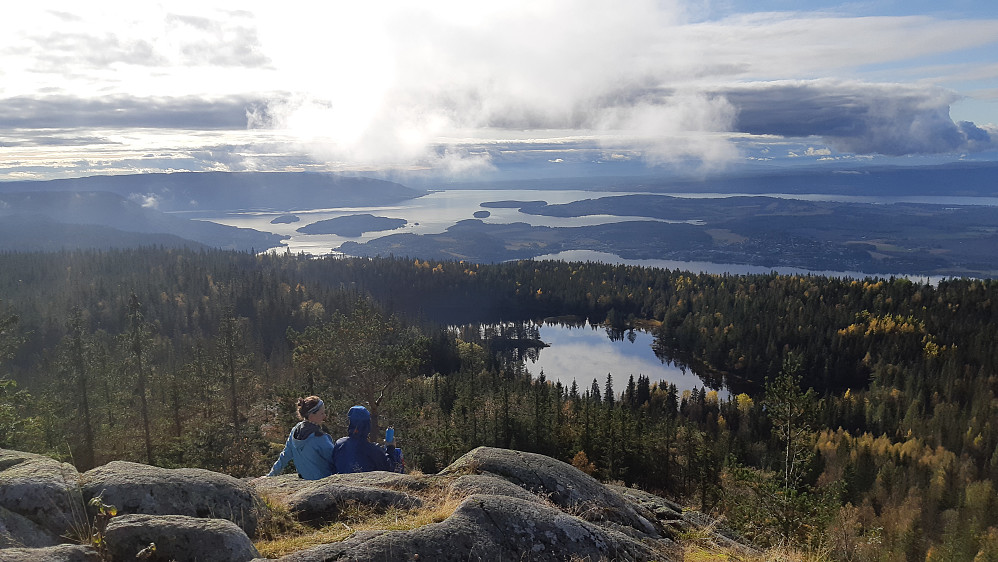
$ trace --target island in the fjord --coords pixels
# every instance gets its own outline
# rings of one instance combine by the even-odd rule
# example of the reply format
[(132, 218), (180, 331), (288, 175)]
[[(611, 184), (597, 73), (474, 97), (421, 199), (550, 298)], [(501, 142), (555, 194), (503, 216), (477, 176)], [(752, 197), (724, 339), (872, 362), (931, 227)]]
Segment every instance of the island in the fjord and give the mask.
[(461, 259), (480, 262), (499, 262), (514, 259), (525, 259), (572, 250), (592, 250), (616, 254), (626, 259), (656, 259), (756, 265), (767, 267), (794, 267), (820, 271), (849, 271), (992, 277), (998, 275), (998, 257), (993, 250), (998, 242), (998, 217), (991, 207), (896, 203), (892, 205), (799, 200), (765, 197), (684, 198), (653, 194), (640, 194), (588, 199), (566, 204), (548, 204), (542, 201), (505, 201), (481, 204), (493, 208), (518, 208), (521, 213), (557, 217), (580, 217), (600, 214), (620, 217), (620, 222), (570, 227), (533, 226), (526, 223), (490, 224), (472, 219), (461, 221), (440, 234), (393, 234), (362, 243), (345, 242), (337, 250), (353, 256), (406, 255), (429, 259)]
[(297, 231), (304, 234), (332, 234), (347, 237), (358, 237), (367, 232), (378, 232), (398, 229), (404, 227), (408, 222), (404, 219), (375, 216), (370, 214), (365, 214), (348, 215), (320, 221), (298, 228)]
[(294, 214), (283, 214), (276, 217), (269, 222), (272, 224), (289, 224), (293, 223), (300, 222), (301, 218)]

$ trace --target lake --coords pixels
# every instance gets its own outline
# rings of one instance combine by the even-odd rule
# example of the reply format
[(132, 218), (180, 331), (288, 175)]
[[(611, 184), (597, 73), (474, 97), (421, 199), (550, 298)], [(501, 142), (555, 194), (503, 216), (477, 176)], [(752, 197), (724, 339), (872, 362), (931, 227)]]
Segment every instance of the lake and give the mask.
[[(543, 371), (548, 380), (561, 382), (566, 388), (570, 388), (573, 380), (577, 382), (580, 393), (590, 388), (595, 378), (600, 389), (604, 389), (608, 372), (612, 375), (615, 394), (619, 396), (626, 388), (629, 378), (632, 374), (636, 381), (639, 375), (646, 375), (652, 383), (666, 382), (675, 384), (680, 392), (703, 387), (703, 383), (694, 373), (671, 364), (664, 364), (656, 355), (652, 347), (654, 337), (650, 333), (638, 330), (634, 331), (635, 338), (633, 342), (626, 337), (618, 341), (612, 341), (603, 327), (571, 327), (553, 324), (544, 324), (539, 327), (541, 340), (551, 346), (540, 350), (536, 363), (527, 361), (525, 366), (535, 378)], [(728, 396), (727, 390), (720, 390), (719, 395), (722, 399)]]

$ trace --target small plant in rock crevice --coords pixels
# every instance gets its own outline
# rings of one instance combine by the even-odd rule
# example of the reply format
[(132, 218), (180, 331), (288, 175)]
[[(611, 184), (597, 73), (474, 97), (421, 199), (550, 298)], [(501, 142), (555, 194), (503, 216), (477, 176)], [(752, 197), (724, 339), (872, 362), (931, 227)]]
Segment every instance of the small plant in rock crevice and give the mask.
[(73, 539), (83, 544), (88, 544), (94, 548), (102, 560), (110, 560), (106, 539), (106, 528), (111, 519), (116, 516), (118, 512), (115, 506), (103, 502), (102, 493), (87, 501), (88, 512), (94, 513), (92, 519), (86, 519), (82, 525), (75, 525), (72, 531)]

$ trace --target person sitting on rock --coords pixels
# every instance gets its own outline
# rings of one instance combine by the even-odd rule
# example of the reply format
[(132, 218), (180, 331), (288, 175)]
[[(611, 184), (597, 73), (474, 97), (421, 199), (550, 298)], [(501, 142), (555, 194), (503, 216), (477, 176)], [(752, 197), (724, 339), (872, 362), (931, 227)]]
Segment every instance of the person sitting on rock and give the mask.
[(310, 396), (306, 398), (299, 398), (297, 402), (298, 417), (302, 420), (292, 428), (283, 451), (267, 476), (278, 476), (290, 461), (294, 460), (294, 465), (301, 478), (311, 480), (321, 479), (334, 473), (333, 462), (334, 445), (330, 436), (322, 430), (321, 423), (327, 418), (323, 401), (318, 396)]
[(367, 408), (358, 405), (351, 408), (348, 413), (348, 435), (337, 440), (333, 448), (333, 463), (336, 473), (348, 473), (380, 470), (384, 471), (401, 472), (402, 464), (401, 451), (394, 446), (394, 428), (389, 428), (386, 432), (386, 446), (383, 448), (373, 443), (369, 442), (368, 437), (371, 430), (371, 415)]

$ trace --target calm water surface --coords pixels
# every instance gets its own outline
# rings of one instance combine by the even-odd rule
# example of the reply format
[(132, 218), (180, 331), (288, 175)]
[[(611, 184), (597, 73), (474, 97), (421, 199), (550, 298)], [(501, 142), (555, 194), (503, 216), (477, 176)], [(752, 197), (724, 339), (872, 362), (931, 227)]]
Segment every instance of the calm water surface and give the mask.
[[(408, 233), (423, 235), (442, 233), (461, 220), (473, 219), (476, 211), (489, 211), (490, 215), (482, 221), (493, 224), (527, 223), (533, 226), (564, 227), (598, 225), (636, 219), (649, 220), (645, 217), (624, 217), (608, 215), (596, 215), (574, 218), (537, 216), (520, 213), (518, 209), (498, 209), (481, 207), (484, 202), (511, 200), (523, 201), (542, 200), (552, 204), (567, 203), (584, 199), (623, 194), (615, 192), (514, 190), (450, 190), (436, 192), (392, 206), (356, 207), (293, 210), (289, 212), (301, 218), (300, 222), (287, 224), (270, 224), (273, 219), (288, 212), (284, 211), (242, 211), (217, 214), (197, 214), (195, 218), (232, 226), (290, 236), (285, 245), (293, 251), (320, 255), (333, 253), (332, 249), (347, 241), (364, 242), (391, 234)], [(323, 220), (362, 213), (406, 220), (408, 224), (401, 229), (366, 233), (359, 237), (346, 237), (334, 235), (308, 235), (296, 232), (300, 227)]]
[[(334, 254), (333, 249), (346, 241), (364, 242), (396, 233), (429, 234), (441, 233), (461, 220), (473, 219), (476, 211), (488, 211), (490, 216), (481, 220), (490, 224), (526, 223), (533, 226), (572, 227), (606, 224), (630, 220), (662, 220), (650, 217), (599, 215), (580, 217), (547, 217), (520, 213), (518, 209), (484, 208), (481, 203), (507, 200), (526, 201), (545, 201), (552, 205), (602, 197), (644, 193), (574, 190), (528, 190), (451, 190), (437, 191), (393, 206), (382, 206), (291, 210), (301, 221), (288, 224), (270, 224), (273, 219), (289, 211), (283, 210), (259, 210), (216, 213), (184, 213), (191, 217), (227, 225), (290, 236), (280, 248), (316, 255)], [(612, 254), (585, 250), (574, 250), (535, 258), (569, 261), (588, 261), (626, 264), (720, 274), (744, 274), (777, 272), (784, 274), (813, 274), (837, 277), (862, 278), (872, 274), (847, 271), (814, 271), (784, 267), (771, 268), (759, 266), (664, 260), (628, 260)], [(998, 206), (998, 197), (973, 197), (929, 196), (907, 197), (848, 196), (817, 194), (791, 194), (673, 193), (664, 195), (689, 198), (722, 198), (742, 196), (763, 196), (788, 199), (886, 204), (899, 203), (921, 203), (954, 206)], [(361, 213), (406, 220), (408, 224), (401, 229), (366, 233), (358, 238), (333, 235), (309, 235), (298, 233), (297, 228), (322, 220)], [(943, 277), (896, 275), (934, 284)], [(875, 274), (887, 278), (889, 274)]]
[[(615, 394), (619, 395), (625, 390), (629, 377), (633, 375), (636, 381), (639, 375), (646, 375), (652, 383), (674, 383), (680, 391), (703, 387), (704, 383), (692, 372), (670, 364), (664, 364), (655, 354), (652, 348), (653, 337), (650, 333), (634, 330), (635, 338), (633, 342), (626, 337), (620, 341), (612, 341), (603, 327), (572, 327), (550, 324), (540, 326), (540, 339), (551, 346), (540, 350), (537, 362), (526, 362), (527, 368), (535, 378), (543, 371), (548, 380), (561, 382), (566, 388), (570, 388), (573, 380), (578, 384), (580, 393), (590, 388), (595, 378), (600, 389), (604, 389), (608, 372), (612, 375)], [(727, 391), (721, 390), (718, 394), (723, 398), (727, 396)]]

